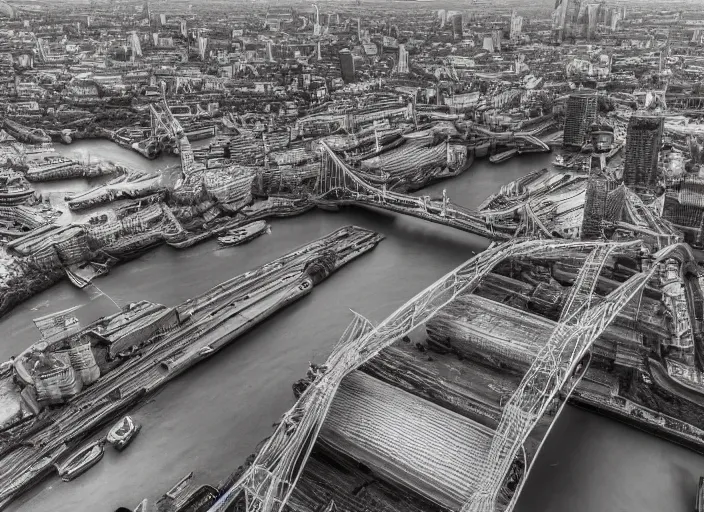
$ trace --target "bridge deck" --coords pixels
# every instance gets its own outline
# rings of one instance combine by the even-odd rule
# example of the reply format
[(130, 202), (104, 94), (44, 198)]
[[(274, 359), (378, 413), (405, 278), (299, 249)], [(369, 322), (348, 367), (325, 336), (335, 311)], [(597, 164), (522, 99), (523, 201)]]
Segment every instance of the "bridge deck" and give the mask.
[(372, 468), (382, 477), (403, 487), (409, 488), (431, 501), (451, 509), (457, 509), (474, 492), (491, 443), (492, 431), (486, 427), (429, 401), (425, 400), (356, 370), (343, 380), (321, 431), (322, 442)]

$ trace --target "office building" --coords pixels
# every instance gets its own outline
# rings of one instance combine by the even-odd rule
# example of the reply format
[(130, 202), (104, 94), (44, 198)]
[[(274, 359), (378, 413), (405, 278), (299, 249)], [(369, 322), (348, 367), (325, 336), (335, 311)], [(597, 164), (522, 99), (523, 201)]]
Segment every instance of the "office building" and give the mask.
[(399, 74), (407, 74), (409, 71), (408, 52), (405, 48), (405, 44), (399, 44), (399, 57), (398, 66), (397, 70)]
[(656, 116), (633, 115), (630, 120), (628, 126), (624, 162), (623, 180), (627, 186), (638, 189), (653, 188), (657, 182), (657, 170), (659, 153), (662, 144), (663, 124), (663, 118)]
[(580, 149), (589, 141), (591, 125), (596, 121), (597, 105), (597, 100), (596, 95), (592, 92), (570, 94), (568, 98), (566, 107), (563, 144), (566, 148)]
[(354, 57), (349, 49), (344, 49), (339, 52), (341, 75), (345, 83), (349, 83), (354, 82), (355, 78), (355, 72)]
[(461, 40), (463, 37), (463, 19), (461, 14), (455, 14), (452, 19), (452, 25), (453, 39), (457, 40)]
[(602, 237), (602, 222), (605, 215), (607, 199), (607, 183), (605, 178), (599, 172), (593, 172), (589, 178), (585, 197), (584, 210), (581, 231), (581, 239), (596, 239)]

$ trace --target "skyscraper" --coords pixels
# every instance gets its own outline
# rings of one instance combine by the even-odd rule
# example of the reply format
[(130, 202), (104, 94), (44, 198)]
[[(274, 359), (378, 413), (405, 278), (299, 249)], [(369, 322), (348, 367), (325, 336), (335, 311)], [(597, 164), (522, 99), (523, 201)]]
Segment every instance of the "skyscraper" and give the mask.
[(662, 143), (663, 125), (663, 118), (655, 116), (632, 115), (628, 125), (624, 164), (623, 179), (625, 184), (630, 187), (641, 189), (652, 188), (657, 184), (657, 167), (659, 154)]
[(445, 26), (447, 17), (446, 14), (446, 9), (442, 9), (438, 11), (438, 18), (440, 21), (440, 27), (442, 30)]
[(576, 149), (581, 149), (589, 139), (589, 132), (591, 125), (596, 121), (597, 105), (597, 99), (595, 94), (591, 92), (573, 93), (568, 98), (566, 108), (563, 142), (564, 147)]
[(519, 16), (514, 8), (512, 12), (510, 24), (510, 34), (509, 36), (512, 41), (516, 41), (520, 38), (522, 30), (523, 17)]
[(581, 232), (581, 239), (592, 239), (599, 238), (602, 233), (602, 222), (605, 216), (607, 197), (607, 186), (606, 179), (599, 173), (592, 173), (589, 178), (586, 191)]
[(452, 25), (453, 39), (457, 40), (461, 40), (463, 37), (463, 21), (462, 14), (455, 14), (452, 19)]
[(493, 43), (494, 51), (499, 52), (501, 51), (501, 44), (503, 37), (503, 31), (500, 29), (493, 29), (491, 35), (492, 41)]
[(399, 58), (397, 70), (399, 74), (405, 74), (409, 72), (408, 52), (405, 48), (405, 44), (399, 44)]
[(355, 71), (354, 58), (349, 49), (344, 49), (339, 52), (341, 75), (345, 83), (349, 83), (354, 82), (355, 78)]
[(599, 11), (601, 4), (587, 4), (587, 40), (591, 40), (595, 37), (597, 29), (598, 17)]

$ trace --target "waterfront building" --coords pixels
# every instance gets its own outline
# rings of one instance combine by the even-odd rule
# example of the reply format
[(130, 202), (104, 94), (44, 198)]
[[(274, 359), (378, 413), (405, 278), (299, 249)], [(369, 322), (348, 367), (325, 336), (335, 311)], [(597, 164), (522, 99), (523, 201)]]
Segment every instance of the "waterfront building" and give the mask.
[(662, 143), (663, 125), (663, 118), (656, 116), (633, 115), (630, 120), (628, 126), (624, 161), (623, 180), (627, 186), (640, 189), (652, 188), (656, 185), (657, 179), (658, 158)]
[(573, 93), (568, 97), (566, 109), (563, 141), (563, 145), (568, 148), (577, 149), (581, 149), (588, 140), (589, 134), (589, 129), (596, 120), (597, 106), (597, 99), (595, 94), (591, 92)]
[(339, 52), (340, 64), (341, 76), (345, 83), (350, 83), (355, 81), (355, 68), (354, 57), (349, 49), (344, 49)]

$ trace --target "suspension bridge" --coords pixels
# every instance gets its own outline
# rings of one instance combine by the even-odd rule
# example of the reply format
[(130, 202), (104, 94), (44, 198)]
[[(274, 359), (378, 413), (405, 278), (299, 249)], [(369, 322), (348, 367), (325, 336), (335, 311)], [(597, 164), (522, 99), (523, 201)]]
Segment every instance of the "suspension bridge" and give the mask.
[[(497, 498), (506, 481), (512, 465), (522, 454), (530, 472), (524, 449), (527, 438), (561, 391), (569, 395), (583, 374), (576, 370), (593, 343), (629, 302), (636, 300), (659, 269), (659, 263), (669, 258), (676, 258), (683, 264), (693, 261), (691, 250), (684, 244), (671, 245), (654, 254), (648, 265), (605, 296), (595, 295), (596, 283), (607, 260), (616, 255), (637, 253), (640, 249), (640, 241), (625, 242), (516, 239), (490, 248), (458, 267), (411, 299), (376, 327), (357, 313), (319, 373), (282, 420), (249, 467), (211, 508), (209, 512), (224, 512), (235, 504), (248, 512), (281, 512), (293, 493), (343, 379), (380, 352), (427, 321), (461, 294), (472, 293), (495, 267), (508, 258), (574, 257), (579, 252), (584, 261), (565, 304), (559, 321), (511, 397), (502, 408), (502, 414), (481, 467), (471, 469), (480, 476), (464, 496), (461, 512), (492, 512), (513, 509), (527, 476), (525, 472), (508, 503), (498, 503)], [(558, 404), (558, 414), (565, 402)]]
[(550, 233), (527, 205), (513, 209), (520, 215), (522, 220), (517, 231), (514, 224), (502, 223), (498, 220), (506, 216), (505, 212), (485, 213), (455, 205), (446, 197), (441, 200), (434, 200), (427, 196), (412, 196), (388, 190), (385, 185), (372, 184), (357, 173), (332, 150), (325, 142), (321, 142), (322, 151), (319, 176), (314, 189), (313, 200), (321, 205), (355, 205), (378, 208), (419, 218), (432, 222), (445, 225), (494, 240), (508, 240), (519, 234), (530, 234), (541, 237), (551, 237)]

